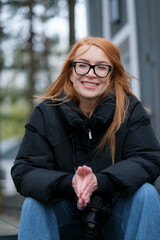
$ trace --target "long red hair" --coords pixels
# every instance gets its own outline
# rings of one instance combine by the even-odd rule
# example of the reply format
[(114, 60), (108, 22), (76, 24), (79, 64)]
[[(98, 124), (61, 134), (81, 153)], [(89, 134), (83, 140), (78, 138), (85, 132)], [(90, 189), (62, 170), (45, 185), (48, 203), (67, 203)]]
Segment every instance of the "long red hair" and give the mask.
[(89, 49), (90, 45), (94, 45), (98, 47), (105, 53), (107, 57), (110, 61), (112, 65), (112, 71), (110, 77), (110, 84), (105, 95), (111, 91), (115, 94), (116, 102), (116, 106), (114, 115), (113, 120), (110, 126), (105, 133), (103, 138), (100, 143), (97, 147), (97, 150), (99, 150), (104, 146), (110, 146), (112, 158), (112, 163), (114, 163), (115, 153), (115, 134), (118, 130), (125, 119), (127, 110), (129, 104), (127, 94), (130, 94), (134, 96), (130, 89), (130, 79), (135, 77), (128, 74), (124, 69), (121, 62), (119, 49), (110, 41), (104, 38), (94, 37), (86, 37), (77, 42), (72, 48), (68, 55), (68, 56), (63, 66), (60, 74), (56, 81), (51, 84), (47, 89), (44, 94), (41, 98), (41, 100), (50, 99), (53, 101), (57, 100), (60, 95), (65, 92), (66, 96), (62, 99), (60, 99), (60, 102), (63, 103), (72, 99), (78, 103), (79, 103), (79, 99), (77, 94), (70, 79), (71, 72), (73, 67), (72, 64), (74, 60), (76, 53), (80, 46), (87, 45)]

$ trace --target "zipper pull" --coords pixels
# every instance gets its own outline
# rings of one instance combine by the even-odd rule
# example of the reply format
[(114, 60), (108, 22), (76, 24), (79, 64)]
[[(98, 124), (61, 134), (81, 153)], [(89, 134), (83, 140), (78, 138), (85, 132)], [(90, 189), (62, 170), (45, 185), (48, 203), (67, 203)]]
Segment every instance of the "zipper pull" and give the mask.
[(89, 139), (92, 139), (92, 134), (90, 129), (88, 129), (89, 133)]

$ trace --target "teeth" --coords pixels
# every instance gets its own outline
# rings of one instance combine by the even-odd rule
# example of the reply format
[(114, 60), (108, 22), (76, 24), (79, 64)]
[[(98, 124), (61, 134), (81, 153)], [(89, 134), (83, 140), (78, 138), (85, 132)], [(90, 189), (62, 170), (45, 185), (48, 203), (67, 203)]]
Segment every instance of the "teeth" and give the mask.
[(84, 85), (93, 86), (97, 86), (97, 84), (93, 83), (89, 83), (83, 82)]

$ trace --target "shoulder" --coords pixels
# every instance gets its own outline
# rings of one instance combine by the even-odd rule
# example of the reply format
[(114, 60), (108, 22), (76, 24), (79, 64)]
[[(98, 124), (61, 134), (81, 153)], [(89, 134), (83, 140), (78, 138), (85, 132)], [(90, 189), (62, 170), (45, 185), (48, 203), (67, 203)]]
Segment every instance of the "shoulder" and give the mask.
[(141, 101), (136, 98), (136, 97), (129, 95), (128, 96), (129, 102), (128, 111), (128, 115), (127, 117), (131, 123), (138, 122), (150, 123), (150, 119), (148, 114), (145, 108), (141, 102)]
[(51, 115), (53, 115), (57, 112), (57, 108), (58, 109), (56, 104), (51, 100), (47, 99), (49, 100), (45, 100), (38, 104), (35, 108), (33, 112), (33, 114), (37, 112), (45, 117), (45, 116), (48, 117)]
[(39, 110), (44, 111), (50, 107), (53, 107), (54, 105), (53, 101), (48, 99), (49, 100), (45, 100), (36, 105), (35, 109), (41, 109)]
[(141, 103), (139, 99), (138, 101), (138, 97), (137, 99), (136, 97), (131, 95), (127, 95), (129, 103), (129, 109), (132, 110), (137, 106), (135, 105), (137, 105)]
[(30, 118), (27, 123), (26, 126), (32, 126), (32, 127), (40, 130), (43, 129), (48, 129), (55, 124), (57, 117), (58, 119), (57, 108), (51, 100), (45, 100), (38, 104), (37, 105), (34, 109), (30, 117)]

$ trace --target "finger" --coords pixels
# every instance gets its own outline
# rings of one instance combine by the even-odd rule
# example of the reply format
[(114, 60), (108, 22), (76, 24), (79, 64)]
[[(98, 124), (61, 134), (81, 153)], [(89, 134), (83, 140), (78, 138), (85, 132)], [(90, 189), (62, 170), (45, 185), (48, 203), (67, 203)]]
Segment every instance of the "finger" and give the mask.
[(80, 176), (83, 176), (83, 167), (79, 166), (77, 169), (76, 173)]
[(73, 178), (72, 182), (72, 186), (78, 198), (80, 197), (81, 193), (81, 187), (83, 178), (81, 177), (76, 173)]
[(93, 173), (91, 168), (84, 165), (83, 168), (83, 174), (86, 175)]
[(86, 204), (81, 197), (78, 201), (78, 204), (80, 208), (82, 208), (86, 206)]
[(94, 191), (98, 188), (97, 180), (95, 177), (94, 179), (90, 179), (90, 181), (86, 181), (86, 182), (85, 186), (84, 183), (82, 183), (81, 188), (81, 195), (82, 193), (81, 197), (84, 198), (90, 197)]
[(81, 199), (83, 199), (83, 201), (88, 202), (89, 200), (87, 199), (90, 199), (93, 192), (91, 191), (86, 191), (81, 195)]
[(82, 198), (81, 196), (81, 206), (85, 207), (88, 203), (90, 201), (90, 197), (88, 197)]
[(81, 191), (83, 195), (84, 192), (90, 191), (88, 190), (93, 191), (96, 189), (98, 182), (97, 184), (97, 179), (93, 173), (91, 174), (87, 174), (89, 175), (84, 176), (81, 187)]

